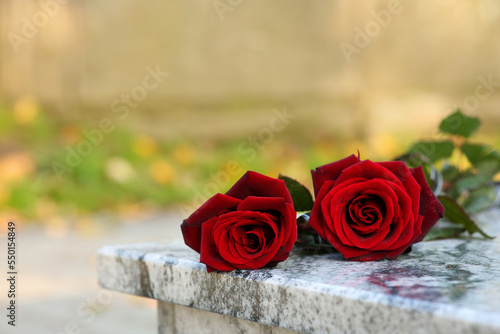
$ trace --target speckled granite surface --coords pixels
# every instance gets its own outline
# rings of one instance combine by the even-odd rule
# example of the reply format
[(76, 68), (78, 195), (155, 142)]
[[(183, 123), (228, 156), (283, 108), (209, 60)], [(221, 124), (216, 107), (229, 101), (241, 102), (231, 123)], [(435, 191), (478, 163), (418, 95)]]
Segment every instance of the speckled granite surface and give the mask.
[(250, 321), (192, 308), (163, 302), (158, 302), (158, 334), (211, 334), (215, 333), (220, 334), (295, 334), (298, 332), (277, 327), (269, 326)]
[(500, 333), (500, 210), (495, 210), (482, 215), (479, 220), (488, 222), (487, 231), (499, 237), (491, 241), (459, 239), (425, 242), (415, 245), (413, 251), (394, 261), (364, 262), (347, 262), (338, 254), (307, 256), (293, 255), (275, 268), (250, 271), (240, 270), (227, 273), (207, 273), (204, 265), (199, 263), (199, 255), (182, 244), (138, 244), (102, 247), (98, 254), (98, 272), (100, 285), (109, 289), (154, 298), (161, 301), (181, 305), (305, 333)]

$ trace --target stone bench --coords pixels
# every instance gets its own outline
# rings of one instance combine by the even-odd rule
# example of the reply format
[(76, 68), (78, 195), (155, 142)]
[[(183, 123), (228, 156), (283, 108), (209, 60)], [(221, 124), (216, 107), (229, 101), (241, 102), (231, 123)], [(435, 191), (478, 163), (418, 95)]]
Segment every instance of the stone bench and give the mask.
[(293, 255), (275, 268), (251, 271), (241, 270), (225, 273), (207, 273), (204, 265), (199, 262), (199, 255), (182, 244), (147, 243), (104, 247), (98, 251), (98, 275), (100, 285), (105, 288), (158, 300), (159, 333), (374, 333), (444, 333), (448, 334), (473, 333), (500, 333), (500, 211), (496, 210), (482, 215), (481, 220), (490, 222), (487, 231), (499, 237), (491, 241), (453, 239), (420, 243), (414, 246), (413, 252), (394, 261), (362, 262), (345, 262), (339, 254), (307, 256)]

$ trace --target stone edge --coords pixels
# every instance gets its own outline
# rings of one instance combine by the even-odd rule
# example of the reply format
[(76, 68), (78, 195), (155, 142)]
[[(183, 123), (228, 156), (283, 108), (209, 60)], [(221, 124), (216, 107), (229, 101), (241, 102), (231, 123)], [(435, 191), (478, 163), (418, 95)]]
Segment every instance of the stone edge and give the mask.
[[(296, 331), (310, 333), (330, 332), (328, 331), (377, 333), (390, 331), (403, 333), (408, 332), (437, 333), (500, 333), (500, 320), (498, 314), (482, 312), (466, 308), (458, 308), (453, 306), (358, 290), (348, 287), (334, 286), (318, 283), (313, 284), (297, 279), (284, 279), (280, 277), (272, 277), (260, 280), (258, 274), (253, 277), (251, 271), (244, 271), (227, 273), (207, 273), (204, 265), (193, 261), (166, 256), (163, 252), (168, 249), (168, 245), (149, 243), (127, 245), (105, 246), (98, 251), (97, 262), (99, 283), (103, 288), (155, 299), (165, 302), (186, 306)], [(270, 317), (280, 305), (258, 301), (267, 298), (272, 299), (280, 287), (284, 288), (289, 299), (298, 303), (291, 310), (280, 308), (281, 316)], [(229, 296), (239, 294), (238, 304), (243, 301), (251, 305), (260, 304), (259, 312), (248, 312), (229, 299), (225, 300), (219, 296)], [(215, 284), (217, 292), (214, 300), (204, 295), (195, 293), (197, 284), (203, 284), (202, 289)], [(260, 295), (259, 300), (246, 291), (248, 281), (253, 282)], [(140, 252), (138, 248), (154, 249), (149, 253)], [(175, 279), (189, 286), (176, 286)], [(356, 322), (363, 328), (354, 328)], [(249, 274), (241, 276), (241, 272)]]

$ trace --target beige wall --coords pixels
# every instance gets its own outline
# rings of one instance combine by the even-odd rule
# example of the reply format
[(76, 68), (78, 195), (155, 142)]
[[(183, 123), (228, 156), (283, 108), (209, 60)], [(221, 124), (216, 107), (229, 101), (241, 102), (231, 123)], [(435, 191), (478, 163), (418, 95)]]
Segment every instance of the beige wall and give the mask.
[[(0, 99), (11, 101), (27, 93), (65, 113), (79, 113), (81, 104), (109, 111), (110, 102), (140, 84), (147, 67), (158, 66), (171, 74), (158, 88), (150, 92), (143, 105), (151, 109), (161, 109), (172, 100), (178, 103), (216, 103), (230, 99), (246, 98), (255, 101), (280, 101), (293, 106), (296, 101), (343, 106), (359, 110), (362, 119), (367, 112), (376, 119), (383, 111), (394, 110), (395, 123), (400, 118), (422, 120), (422, 114), (430, 117), (439, 111), (436, 119), (474, 92), (480, 76), (491, 76), (500, 82), (500, 3), (495, 0), (465, 0), (419, 1), (401, 0), (398, 11), (384, 27), (348, 63), (340, 47), (343, 42), (353, 45), (356, 26), (364, 30), (367, 24), (375, 22), (372, 11), (390, 10), (390, 1), (378, 0), (362, 1), (328, 0), (295, 1), (233, 0), (202, 1), (188, 0), (125, 0), (121, 1), (71, 0), (59, 5), (57, 13), (25, 44), (20, 44), (16, 54), (9, 39), (9, 33), (22, 34), (23, 16), (33, 22), (33, 16), (43, 11), (40, 3), (55, 3), (56, 0), (29, 1), (3, 0), (0, 4), (0, 30), (2, 37), (0, 53)], [(496, 91), (481, 103), (482, 110), (493, 111), (500, 93)], [(222, 20), (214, 4), (230, 6)]]

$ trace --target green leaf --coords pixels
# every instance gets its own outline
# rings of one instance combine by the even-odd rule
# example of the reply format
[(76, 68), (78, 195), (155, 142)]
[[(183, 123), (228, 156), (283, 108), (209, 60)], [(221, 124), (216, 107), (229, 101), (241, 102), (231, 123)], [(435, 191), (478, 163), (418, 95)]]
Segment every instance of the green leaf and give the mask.
[(437, 197), (443, 205), (445, 209), (445, 218), (451, 223), (463, 226), (471, 235), (475, 232), (480, 233), (483, 237), (489, 239), (493, 239), (482, 231), (472, 219), (456, 201), (450, 197), (445, 195), (441, 195)]
[(492, 147), (488, 145), (482, 144), (473, 144), (465, 142), (461, 147), (462, 152), (463, 152), (472, 165), (476, 165), (484, 161), (491, 160), (500, 160), (500, 154)]
[(480, 174), (486, 174), (492, 176), (500, 171), (500, 153), (495, 149), (489, 145), (464, 143), (461, 147), (462, 151), (470, 162)]
[(500, 173), (500, 159), (499, 161), (491, 160), (487, 160), (477, 164), (475, 167), (478, 174), (482, 174), (490, 176), (490, 178), (493, 178), (499, 171)]
[(447, 164), (446, 164), (442, 167), (441, 172), (444, 180), (448, 182), (454, 181), (460, 174), (458, 168), (453, 165)]
[(297, 181), (289, 177), (280, 174), (278, 178), (284, 181), (289, 191), (293, 201), (294, 205), (295, 211), (299, 212), (304, 211), (308, 211), (312, 210), (313, 204), (313, 199), (311, 194), (308, 189)]
[(500, 172), (500, 160), (496, 161), (497, 160), (487, 160), (477, 164), (476, 169), (479, 174), (483, 174), (488, 175), (492, 178), (499, 172)]
[(393, 160), (397, 160), (405, 162), (408, 167), (410, 168), (422, 166), (429, 164), (430, 164), (430, 160), (424, 155), (422, 153), (416, 152), (408, 152), (396, 158)]
[(410, 148), (410, 152), (416, 152), (421, 153), (429, 158), (433, 162), (441, 159), (450, 157), (453, 154), (454, 146), (452, 142), (448, 140), (443, 141), (421, 141), (416, 143)]
[(411, 168), (416, 167), (422, 167), (423, 172), (427, 182), (431, 188), (434, 193), (440, 193), (442, 184), (442, 177), (441, 173), (437, 170), (431, 162), (429, 158), (422, 153), (418, 152), (410, 152), (405, 154), (394, 159), (405, 162), (407, 166)]
[(493, 186), (487, 186), (475, 190), (471, 192), (463, 202), (463, 206), (466, 211), (470, 213), (475, 213), (488, 208), (492, 205), (496, 197), (495, 190)]
[(455, 226), (449, 226), (445, 227), (433, 227), (424, 238), (424, 241), (438, 240), (443, 239), (458, 238), (462, 233), (466, 231), (467, 230), (463, 227)]
[(463, 137), (468, 138), (473, 133), (477, 130), (480, 124), (480, 120), (475, 117), (470, 117), (463, 114), (459, 108), (456, 112), (450, 115), (443, 120), (438, 128), (442, 132), (454, 135), (459, 135)]
[(460, 194), (467, 190), (471, 190), (476, 189), (482, 186), (492, 178), (488, 175), (482, 174), (462, 174), (456, 181), (454, 187), (456, 191)]

